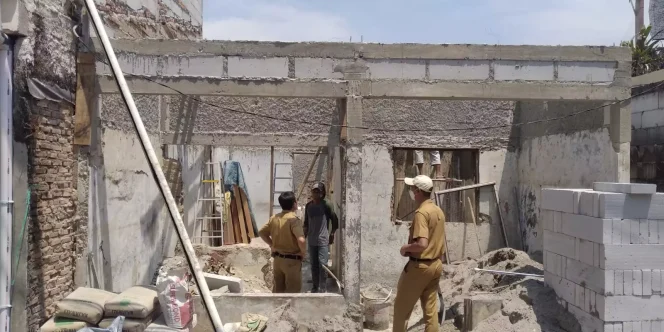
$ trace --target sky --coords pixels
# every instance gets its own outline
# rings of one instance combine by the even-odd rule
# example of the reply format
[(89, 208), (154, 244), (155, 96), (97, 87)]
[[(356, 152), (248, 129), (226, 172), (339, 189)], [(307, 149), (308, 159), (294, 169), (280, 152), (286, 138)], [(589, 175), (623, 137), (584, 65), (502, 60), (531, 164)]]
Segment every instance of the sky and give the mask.
[[(632, 38), (634, 33), (634, 16), (629, 0), (412, 0), (234, 0), (204, 0), (204, 17), (203, 34), (206, 39), (232, 40), (289, 41), (314, 41), (355, 42), (460, 44), (606, 45), (610, 46)], [(646, 0), (646, 24), (648, 24), (648, 0)]]

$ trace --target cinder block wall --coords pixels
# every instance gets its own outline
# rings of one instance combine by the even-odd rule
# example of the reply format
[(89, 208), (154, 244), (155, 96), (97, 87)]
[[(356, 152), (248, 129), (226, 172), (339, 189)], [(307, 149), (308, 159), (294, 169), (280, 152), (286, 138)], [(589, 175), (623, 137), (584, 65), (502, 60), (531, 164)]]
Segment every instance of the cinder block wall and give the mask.
[(662, 272), (664, 268), (664, 256), (660, 255), (664, 247), (664, 194), (654, 194), (656, 188), (652, 185), (616, 184), (604, 184), (601, 188), (595, 183), (595, 188), (604, 191), (561, 189), (542, 189), (544, 224), (544, 274), (546, 284), (555, 290), (560, 299), (559, 303), (576, 316), (584, 331), (661, 331), (664, 323), (664, 300)]
[[(648, 183), (653, 183), (657, 185), (658, 192), (664, 192), (664, 90), (660, 89), (659, 90), (637, 97), (632, 100), (632, 133), (631, 156), (631, 178), (632, 182)], [(634, 89), (633, 94), (639, 93), (641, 91)], [(649, 87), (642, 87), (646, 89)]]

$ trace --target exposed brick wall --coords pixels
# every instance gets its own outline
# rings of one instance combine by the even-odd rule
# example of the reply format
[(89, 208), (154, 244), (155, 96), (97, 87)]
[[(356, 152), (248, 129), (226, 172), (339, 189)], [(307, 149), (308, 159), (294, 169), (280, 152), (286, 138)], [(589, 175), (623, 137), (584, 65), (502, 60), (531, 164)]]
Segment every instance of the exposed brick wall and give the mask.
[(75, 167), (73, 145), (73, 113), (71, 105), (44, 101), (30, 101), (32, 134), (30, 142), (30, 161), (29, 182), (33, 189), (31, 216), (28, 239), (29, 246), (28, 261), (28, 282), (29, 286), (27, 304), (29, 331), (37, 331), (40, 325), (53, 314), (54, 304), (72, 291), (74, 286), (75, 259), (77, 246), (82, 244), (77, 243), (76, 210), (77, 194), (74, 184)]

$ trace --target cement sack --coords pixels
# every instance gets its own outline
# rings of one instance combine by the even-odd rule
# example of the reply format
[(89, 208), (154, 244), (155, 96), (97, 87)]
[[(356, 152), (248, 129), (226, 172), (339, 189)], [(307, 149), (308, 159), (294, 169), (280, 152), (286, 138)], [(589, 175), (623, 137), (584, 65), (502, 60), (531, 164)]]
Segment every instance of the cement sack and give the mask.
[[(149, 316), (148, 318), (140, 319), (125, 319), (122, 328), (122, 332), (144, 332), (147, 327), (152, 323), (154, 316)], [(97, 325), (101, 328), (107, 328), (111, 326), (115, 318), (105, 318)]]
[[(152, 324), (149, 325), (145, 332), (193, 332), (193, 331), (197, 324), (197, 316), (198, 315), (194, 314), (190, 322), (184, 328), (180, 329), (169, 327), (167, 326), (163, 316), (161, 316), (155, 320)], [(227, 332), (229, 331), (224, 330)]]
[(115, 318), (114, 318), (112, 322), (109, 326), (105, 328), (97, 327), (87, 327), (80, 330), (77, 332), (122, 332), (123, 330), (123, 326), (125, 321), (125, 317), (124, 316), (120, 316)]
[(40, 328), (39, 332), (75, 332), (86, 327), (90, 326), (90, 324), (86, 322), (74, 320), (67, 318), (51, 318)]
[(151, 286), (134, 286), (117, 295), (105, 303), (105, 316), (108, 317), (125, 316), (125, 318), (134, 318), (141, 319), (149, 317), (154, 311), (157, 306), (157, 291), (155, 287)]
[(157, 279), (158, 298), (165, 322), (168, 327), (180, 329), (185, 328), (192, 318), (194, 309), (193, 300), (188, 288), (190, 276), (186, 268), (167, 271), (161, 271)]
[(70, 294), (64, 299), (56, 303), (54, 316), (58, 318), (68, 318), (76, 320), (88, 322), (94, 325), (98, 323), (104, 316), (104, 306), (107, 301), (118, 294), (102, 290), (90, 288), (80, 287)]

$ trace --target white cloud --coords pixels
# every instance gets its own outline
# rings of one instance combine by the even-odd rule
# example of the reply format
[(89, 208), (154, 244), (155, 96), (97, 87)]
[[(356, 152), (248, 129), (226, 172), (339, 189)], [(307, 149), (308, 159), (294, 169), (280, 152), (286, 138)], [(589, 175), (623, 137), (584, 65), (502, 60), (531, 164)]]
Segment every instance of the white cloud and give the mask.
[(283, 4), (279, 5), (258, 1), (239, 1), (244, 4), (229, 4), (243, 14), (225, 16), (219, 19), (212, 19), (205, 22), (203, 29), (204, 38), (216, 40), (246, 40), (269, 41), (347, 41), (352, 34), (348, 24), (344, 19), (335, 15), (314, 11), (301, 9)]

